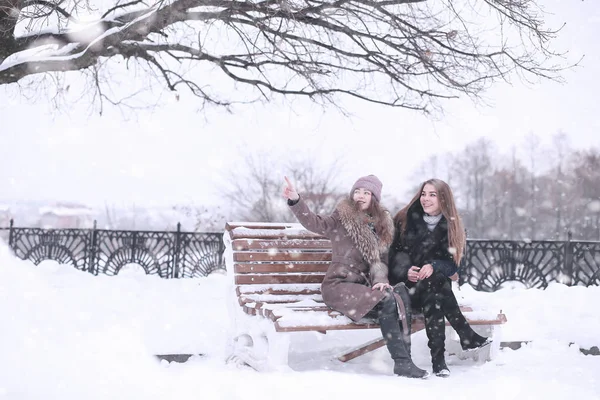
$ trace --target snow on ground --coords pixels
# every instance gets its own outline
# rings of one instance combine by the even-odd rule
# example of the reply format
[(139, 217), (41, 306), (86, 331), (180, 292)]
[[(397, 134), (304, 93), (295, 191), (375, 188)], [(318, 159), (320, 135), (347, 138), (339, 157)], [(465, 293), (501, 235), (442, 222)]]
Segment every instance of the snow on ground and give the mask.
[[(547, 290), (504, 289), (494, 293), (479, 293), (464, 285), (459, 294), (474, 305), (502, 309), (509, 319), (503, 330), (503, 341), (531, 341), (519, 350), (504, 349), (492, 362), (482, 364), (449, 356), (447, 360), (453, 375), (447, 379), (432, 377), (426, 380), (411, 380), (391, 375), (392, 362), (385, 347), (346, 363), (336, 362), (332, 355), (378, 335), (376, 331), (313, 333), (294, 334), (290, 359), (293, 372), (263, 373), (224, 363), (230, 320), (227, 310), (228, 280), (219, 274), (197, 279), (167, 280), (129, 272), (115, 277), (96, 276), (48, 261), (37, 266), (15, 258), (4, 244), (0, 244), (0, 358), (0, 399), (59, 399), (63, 400), (100, 399), (214, 399), (233, 400), (365, 398), (476, 399), (600, 399), (600, 356), (583, 355), (578, 349), (600, 345), (600, 319), (597, 308), (600, 303), (600, 287), (569, 287), (553, 283)], [(413, 337), (413, 357), (418, 366), (431, 370), (425, 336), (421, 331)], [(160, 361), (154, 354), (200, 353), (184, 363)]]

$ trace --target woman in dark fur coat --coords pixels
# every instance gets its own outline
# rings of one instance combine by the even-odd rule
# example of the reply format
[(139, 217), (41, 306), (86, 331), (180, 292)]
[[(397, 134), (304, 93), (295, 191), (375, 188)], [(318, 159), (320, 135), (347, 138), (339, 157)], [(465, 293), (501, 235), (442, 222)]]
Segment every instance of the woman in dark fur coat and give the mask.
[(451, 279), (458, 279), (457, 270), (464, 251), (466, 239), (464, 228), (457, 211), (451, 189), (443, 180), (431, 179), (422, 184), (420, 189), (408, 205), (398, 212), (394, 218), (395, 228), (395, 236), (389, 252), (389, 280), (392, 285), (404, 282), (409, 289), (411, 310), (420, 310), (424, 313), (426, 330), (432, 361), (433, 373), (446, 378), (451, 374), (445, 362), (445, 317), (457, 332), (463, 349), (476, 349), (488, 344), (492, 341), (475, 333), (461, 312), (451, 286)]
[(427, 372), (415, 366), (410, 355), (410, 347), (406, 345), (410, 339), (410, 318), (406, 318), (408, 291), (403, 283), (392, 289), (388, 281), (387, 254), (389, 246), (394, 236), (394, 225), (389, 212), (380, 205), (382, 183), (373, 174), (358, 179), (351, 189), (349, 197), (338, 204), (334, 212), (328, 216), (320, 216), (310, 210), (287, 177), (283, 195), (287, 199), (291, 210), (306, 229), (329, 238), (332, 244), (332, 260), (321, 286), (323, 300), (327, 306), (343, 314), (354, 321), (358, 321), (367, 315), (377, 317), (388, 349), (394, 361), (394, 371), (396, 375), (414, 378), (424, 378), (428, 376)]

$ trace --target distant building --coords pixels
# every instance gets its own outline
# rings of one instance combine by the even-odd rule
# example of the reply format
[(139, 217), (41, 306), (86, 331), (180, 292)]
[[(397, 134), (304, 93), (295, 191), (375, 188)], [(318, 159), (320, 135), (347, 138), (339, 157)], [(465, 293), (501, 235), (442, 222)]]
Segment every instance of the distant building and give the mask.
[(52, 206), (46, 206), (40, 207), (39, 212), (40, 216), (39, 223), (40, 228), (55, 229), (65, 229), (74, 228), (78, 229), (93, 228), (93, 210), (90, 208), (80, 204), (64, 203), (59, 203)]

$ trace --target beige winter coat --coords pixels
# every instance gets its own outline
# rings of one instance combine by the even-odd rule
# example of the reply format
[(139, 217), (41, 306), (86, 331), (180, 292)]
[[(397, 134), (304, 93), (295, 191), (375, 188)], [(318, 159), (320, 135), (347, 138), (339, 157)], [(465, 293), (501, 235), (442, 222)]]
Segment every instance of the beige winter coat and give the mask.
[[(387, 254), (390, 243), (381, 243), (378, 237), (363, 220), (362, 213), (355, 210), (349, 200), (342, 201), (330, 216), (321, 216), (313, 213), (301, 198), (298, 203), (290, 207), (299, 221), (306, 229), (329, 238), (332, 243), (332, 262), (327, 272), (321, 287), (324, 302), (331, 308), (342, 313), (354, 321), (358, 321), (383, 299), (384, 293), (378, 290), (372, 290), (372, 286), (377, 283), (388, 283)], [(391, 216), (386, 213), (390, 231), (393, 232), (394, 226)]]

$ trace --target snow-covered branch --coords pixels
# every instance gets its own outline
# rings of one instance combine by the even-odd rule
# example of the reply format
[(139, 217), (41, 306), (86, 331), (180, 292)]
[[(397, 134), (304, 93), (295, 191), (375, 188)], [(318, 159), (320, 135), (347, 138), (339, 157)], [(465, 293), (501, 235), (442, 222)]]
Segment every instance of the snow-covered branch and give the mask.
[[(334, 102), (337, 95), (343, 94), (374, 103), (425, 111), (437, 106), (440, 100), (466, 95), (476, 97), (496, 81), (509, 79), (515, 74), (526, 78), (560, 79), (560, 71), (567, 66), (561, 54), (550, 50), (550, 42), (558, 32), (544, 28), (542, 15), (534, 0), (507, 1), (499, 0), (462, 0), (460, 9), (456, 1), (428, 2), (417, 0), (176, 0), (147, 4), (139, 0), (123, 2), (118, 0), (92, 21), (82, 22), (83, 12), (90, 11), (75, 0), (0, 0), (0, 84), (10, 84), (40, 73), (82, 70), (97, 66), (102, 60), (119, 57), (149, 66), (155, 77), (171, 90), (178, 90), (183, 86), (204, 99), (217, 104), (230, 104), (229, 100), (204, 89), (212, 78), (205, 76), (188, 77), (177, 67), (184, 63), (213, 65), (226, 79), (253, 88), (264, 98), (269, 99), (275, 94), (318, 98)], [(20, 20), (28, 21), (29, 31), (21, 32), (16, 29)], [(487, 7), (489, 16), (483, 25), (481, 7)], [(490, 30), (480, 30), (482, 25), (490, 26)], [(44, 19), (46, 27), (37, 20)]]

